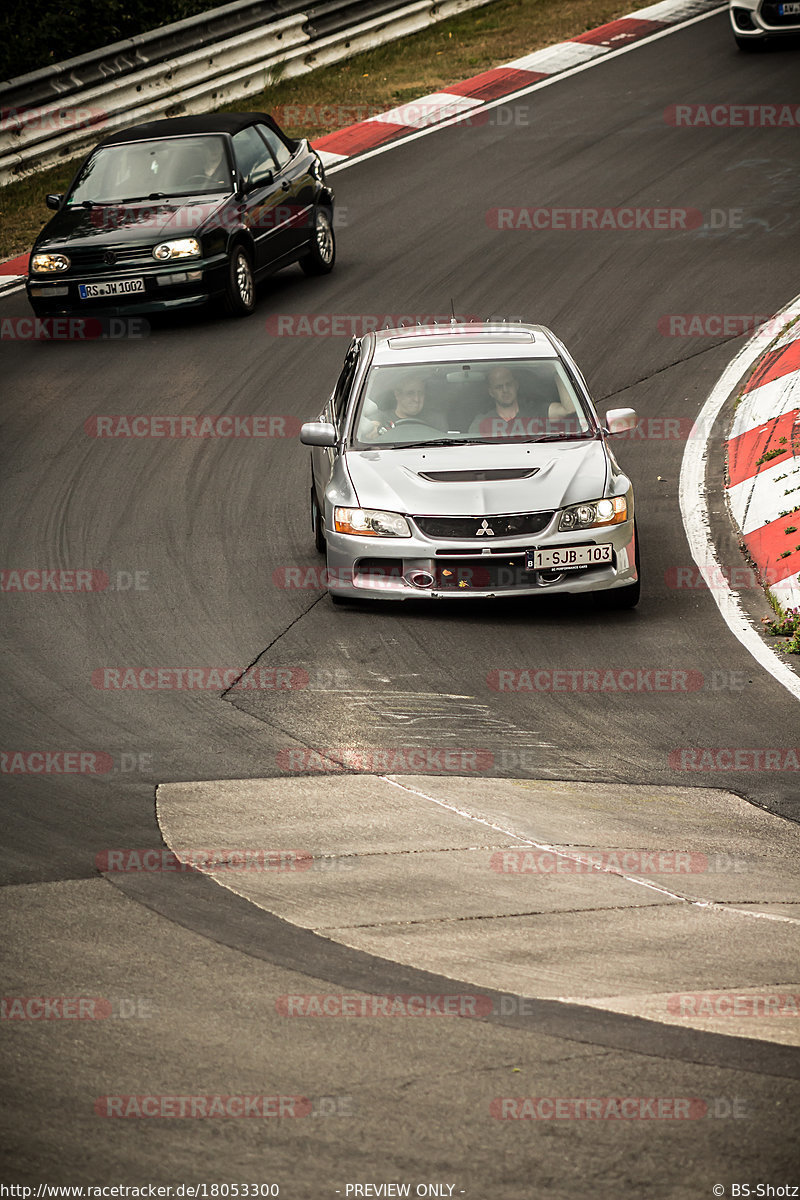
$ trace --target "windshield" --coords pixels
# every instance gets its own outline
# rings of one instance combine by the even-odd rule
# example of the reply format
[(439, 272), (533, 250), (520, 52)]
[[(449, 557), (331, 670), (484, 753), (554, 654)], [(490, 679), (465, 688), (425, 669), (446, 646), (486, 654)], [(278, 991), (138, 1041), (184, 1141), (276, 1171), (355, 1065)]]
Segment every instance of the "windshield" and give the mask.
[(193, 137), (171, 138), (147, 142), (138, 142), (102, 147), (93, 154), (82, 169), (66, 202), (69, 206), (85, 203), (120, 203), (177, 196), (220, 193), (233, 190), (232, 175), (225, 139), (215, 134)]
[(593, 437), (593, 425), (561, 361), (554, 359), (524, 359), (373, 367), (367, 377), (353, 427), (353, 444), (359, 447), (435, 444), (492, 443), (500, 441), (557, 440)]

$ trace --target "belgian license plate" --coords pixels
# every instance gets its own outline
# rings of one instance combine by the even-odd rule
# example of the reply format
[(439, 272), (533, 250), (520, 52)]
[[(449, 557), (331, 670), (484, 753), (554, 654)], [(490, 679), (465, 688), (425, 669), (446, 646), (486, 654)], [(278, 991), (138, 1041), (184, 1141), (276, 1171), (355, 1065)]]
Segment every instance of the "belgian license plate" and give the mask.
[(145, 291), (144, 278), (131, 278), (92, 284), (79, 284), (79, 294), (82, 299), (89, 299), (110, 296), (124, 295), (134, 293), (141, 293)]
[(542, 550), (530, 550), (526, 552), (526, 570), (536, 570), (567, 569), (612, 562), (613, 547), (609, 542), (601, 545), (565, 546)]
[(781, 16), (800, 15), (800, 2), (788, 2), (779, 4), (779, 12)]

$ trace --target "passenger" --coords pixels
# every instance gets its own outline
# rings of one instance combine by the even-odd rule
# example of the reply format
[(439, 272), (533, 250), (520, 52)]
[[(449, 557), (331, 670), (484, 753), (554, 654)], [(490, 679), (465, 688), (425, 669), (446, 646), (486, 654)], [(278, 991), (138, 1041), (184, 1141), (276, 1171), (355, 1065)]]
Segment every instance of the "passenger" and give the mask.
[(489, 371), (487, 381), (489, 394), (494, 403), (494, 408), (477, 416), (469, 427), (468, 437), (487, 437), (532, 436), (545, 433), (547, 420), (560, 420), (568, 415), (562, 403), (552, 402), (545, 411), (542, 407), (535, 411), (531, 405), (520, 404), (518, 382), (509, 367), (497, 366)]

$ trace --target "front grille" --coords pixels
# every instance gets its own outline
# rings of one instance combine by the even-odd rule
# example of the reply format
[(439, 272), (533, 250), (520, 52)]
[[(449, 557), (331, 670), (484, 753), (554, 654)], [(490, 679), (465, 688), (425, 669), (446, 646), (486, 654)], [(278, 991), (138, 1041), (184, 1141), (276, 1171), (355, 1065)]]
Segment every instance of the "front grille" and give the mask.
[(553, 510), (544, 512), (513, 514), (494, 516), (451, 517), (417, 516), (411, 518), (424, 535), (433, 538), (466, 540), (476, 538), (484, 539), (488, 542), (495, 537), (508, 537), (539, 534), (549, 525), (554, 515)]
[(780, 11), (780, 3), (766, 2), (761, 6), (761, 16), (764, 23), (770, 26), (775, 27), (787, 26), (791, 27), (800, 25), (800, 15), (795, 14), (789, 15), (781, 15)]
[[(102, 247), (68, 249), (66, 252), (70, 257), (73, 269), (103, 271), (114, 271), (121, 267), (141, 265), (157, 265), (152, 256), (152, 245), (143, 247), (100, 248)], [(114, 263), (108, 263), (105, 258), (106, 249), (110, 249), (116, 257)]]

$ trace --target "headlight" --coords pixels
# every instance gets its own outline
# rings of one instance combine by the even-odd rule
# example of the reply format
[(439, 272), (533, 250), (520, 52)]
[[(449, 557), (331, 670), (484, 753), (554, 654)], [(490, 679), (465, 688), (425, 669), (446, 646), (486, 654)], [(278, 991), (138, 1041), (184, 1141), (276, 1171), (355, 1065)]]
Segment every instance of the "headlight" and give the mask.
[(366, 509), (336, 507), (334, 511), (334, 524), (336, 532), (364, 536), (395, 537), (411, 537), (411, 532), (405, 517), (396, 513)]
[(71, 264), (68, 256), (62, 254), (38, 253), (32, 256), (31, 263), (31, 270), (35, 272), (62, 272), (68, 270)]
[(625, 497), (616, 497), (583, 503), (564, 509), (559, 522), (559, 531), (566, 531), (615, 525), (625, 522), (627, 518), (627, 505)]
[(200, 257), (201, 252), (198, 240), (194, 238), (187, 238), (161, 243), (153, 249), (153, 257), (159, 261), (187, 258)]

